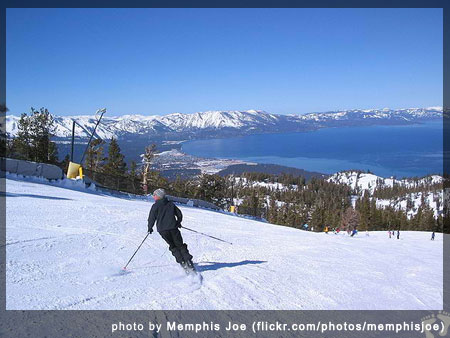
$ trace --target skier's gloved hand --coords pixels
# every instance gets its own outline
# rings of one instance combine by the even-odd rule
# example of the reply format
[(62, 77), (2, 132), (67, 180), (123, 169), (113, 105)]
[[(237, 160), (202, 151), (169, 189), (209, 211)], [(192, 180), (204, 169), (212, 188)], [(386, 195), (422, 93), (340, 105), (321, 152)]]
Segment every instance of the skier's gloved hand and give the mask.
[(181, 228), (182, 227), (181, 222), (178, 222), (177, 224), (177, 228)]
[(148, 233), (151, 234), (152, 234), (153, 230), (154, 229), (148, 229)]

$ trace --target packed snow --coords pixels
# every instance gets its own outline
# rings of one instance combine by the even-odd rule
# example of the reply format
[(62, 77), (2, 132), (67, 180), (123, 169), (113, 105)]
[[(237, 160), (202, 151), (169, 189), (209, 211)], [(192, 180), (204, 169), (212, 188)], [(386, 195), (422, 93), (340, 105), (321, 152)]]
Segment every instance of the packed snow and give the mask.
[(232, 245), (184, 230), (182, 234), (194, 258), (199, 276), (189, 276), (176, 264), (165, 243), (157, 233), (150, 235), (127, 269), (129, 273), (122, 273), (121, 269), (131, 256), (146, 234), (148, 213), (153, 201), (131, 196), (112, 196), (65, 181), (54, 183), (8, 176), (6, 182), (6, 310), (102, 309), (106, 310), (129, 309), (290, 309), (315, 310), (320, 309), (435, 310), (443, 307), (443, 291), (442, 234), (436, 234), (436, 241), (430, 241), (430, 232), (402, 232), (399, 240), (389, 238), (386, 232), (359, 233), (355, 238), (344, 234), (313, 233), (251, 220), (224, 213), (184, 206), (180, 206), (184, 216), (183, 225), (233, 243)]

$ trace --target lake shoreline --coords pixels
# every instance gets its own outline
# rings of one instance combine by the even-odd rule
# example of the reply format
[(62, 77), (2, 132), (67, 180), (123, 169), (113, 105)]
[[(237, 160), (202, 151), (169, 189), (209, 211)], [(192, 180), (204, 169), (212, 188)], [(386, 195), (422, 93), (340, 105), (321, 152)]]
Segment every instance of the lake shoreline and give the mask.
[(340, 171), (349, 170), (356, 170), (369, 171), (379, 176), (386, 177), (420, 177), (432, 174), (442, 174), (443, 157), (442, 140), (443, 121), (429, 121), (425, 123), (410, 125), (328, 128), (321, 129), (306, 133), (302, 132), (275, 134), (256, 134), (223, 139), (194, 140), (181, 143), (181, 151), (187, 154), (200, 157), (240, 160), (246, 162), (254, 162), (262, 164), (271, 164), (330, 174)]

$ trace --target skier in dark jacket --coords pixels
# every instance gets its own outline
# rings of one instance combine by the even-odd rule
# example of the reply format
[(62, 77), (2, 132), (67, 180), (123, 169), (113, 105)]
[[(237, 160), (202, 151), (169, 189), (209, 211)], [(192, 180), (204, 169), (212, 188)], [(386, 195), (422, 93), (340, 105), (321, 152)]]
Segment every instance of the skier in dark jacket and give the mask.
[(156, 221), (157, 230), (161, 236), (169, 245), (169, 249), (176, 260), (183, 268), (187, 268), (193, 270), (194, 266), (192, 260), (192, 256), (189, 252), (187, 246), (184, 242), (179, 229), (181, 226), (182, 214), (179, 208), (172, 202), (167, 199), (164, 189), (157, 189), (153, 194), (155, 201), (151, 208), (148, 219), (148, 231), (151, 235), (153, 231), (153, 227)]
[(435, 232), (433, 231), (432, 233), (431, 240), (434, 240), (435, 238)]

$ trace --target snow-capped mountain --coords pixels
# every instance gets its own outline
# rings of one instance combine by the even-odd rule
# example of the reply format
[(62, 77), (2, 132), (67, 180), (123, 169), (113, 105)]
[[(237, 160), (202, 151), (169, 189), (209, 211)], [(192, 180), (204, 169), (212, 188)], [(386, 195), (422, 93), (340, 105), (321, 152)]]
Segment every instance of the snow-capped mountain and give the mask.
[(300, 115), (299, 117), (306, 120), (312, 120), (326, 122), (332, 121), (359, 120), (399, 120), (410, 121), (420, 119), (425, 119), (438, 117), (442, 117), (442, 107), (430, 107), (426, 108), (418, 108), (396, 109), (385, 108), (381, 109), (367, 109), (365, 110), (359, 109), (327, 112), (323, 113), (312, 113), (304, 115)]
[[(418, 122), (429, 119), (437, 119), (443, 116), (441, 107), (429, 107), (431, 108), (390, 109), (350, 110), (321, 113), (313, 113), (302, 115), (285, 115), (273, 114), (258, 110), (238, 111), (211, 111), (188, 114), (177, 113), (161, 116), (126, 115), (118, 117), (112, 117), (104, 116), (97, 130), (98, 136), (105, 139), (113, 137), (121, 139), (131, 136), (137, 136), (167, 139), (179, 139), (241, 135), (255, 133), (269, 133), (313, 130), (326, 127), (367, 125), (380, 124), (401, 124)], [(95, 116), (81, 115), (83, 116), (55, 116), (56, 136), (60, 138), (67, 138), (71, 136), (73, 119), (77, 124), (75, 131), (76, 137), (85, 138), (96, 124)], [(6, 118), (6, 130), (9, 137), (17, 134), (19, 117), (9, 114)]]

